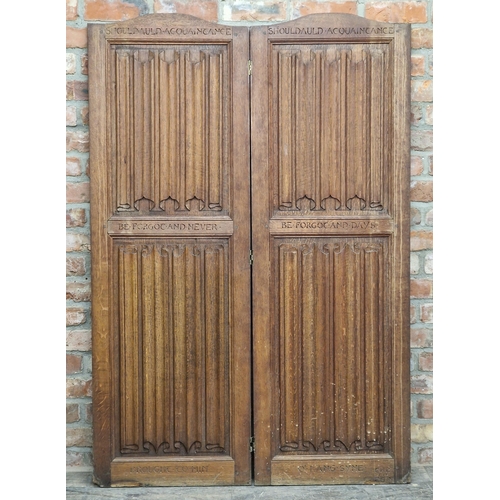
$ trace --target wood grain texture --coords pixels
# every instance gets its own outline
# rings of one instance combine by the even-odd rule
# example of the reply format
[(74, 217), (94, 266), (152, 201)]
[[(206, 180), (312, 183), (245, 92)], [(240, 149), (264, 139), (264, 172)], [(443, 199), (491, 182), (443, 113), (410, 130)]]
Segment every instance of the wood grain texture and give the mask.
[(277, 166), (274, 180), (275, 210), (292, 212), (304, 209), (330, 213), (349, 212), (387, 212), (387, 175), (391, 168), (389, 136), (390, 119), (391, 73), (392, 51), (389, 43), (355, 44), (277, 44), (272, 46), (270, 71), (277, 84), (273, 86), (270, 115), (273, 122), (280, 125), (271, 130), (274, 154), (273, 163)]
[[(217, 25), (184, 15), (152, 15), (113, 24), (89, 26), (89, 94), (91, 142), (91, 195), (94, 449), (95, 481), (101, 485), (248, 484), (251, 479), (250, 435), (252, 419), (255, 433), (254, 475), (256, 484), (311, 484), (385, 482), (408, 482), (410, 469), (409, 318), (409, 25), (379, 23), (348, 15), (321, 14), (278, 25), (243, 27)], [(250, 247), (254, 255), (252, 292), (250, 296)], [(248, 72), (248, 54), (253, 62), (251, 77)]]
[[(354, 454), (359, 460), (392, 457), (384, 462), (384, 474), (375, 482), (407, 482), (409, 478), (409, 345), (408, 294), (409, 132), (408, 61), (409, 26), (375, 22), (348, 15), (321, 15), (311, 15), (282, 25), (251, 27), (252, 91), (252, 132), (252, 178), (259, 188), (252, 192), (254, 265), (253, 288), (254, 329), (254, 402), (256, 443), (255, 472), (256, 484), (321, 484), (341, 482), (363, 482), (375, 480), (372, 468), (362, 466), (350, 478), (323, 474), (335, 461)], [(307, 467), (307, 474), (297, 470), (297, 461), (321, 460), (321, 467)], [(272, 382), (259, 374), (272, 373)]]
[(113, 95), (116, 126), (116, 154), (113, 158), (113, 183), (116, 187), (114, 205), (117, 212), (144, 212), (157, 211), (172, 214), (179, 212), (228, 212), (228, 186), (221, 181), (228, 175), (229, 129), (223, 125), (228, 122), (229, 84), (228, 45), (207, 45), (198, 46), (112, 45), (110, 66), (114, 91)]
[(389, 350), (392, 330), (381, 310), (388, 299), (388, 292), (383, 285), (387, 282), (388, 262), (388, 238), (372, 239), (336, 238), (310, 239), (305, 243), (298, 239), (275, 239), (275, 262), (279, 268), (274, 271), (278, 322), (276, 327), (274, 351), (279, 353), (279, 366), (280, 406), (276, 411), (280, 416), (280, 433), (276, 444), (280, 452), (338, 453), (378, 451), (388, 451), (391, 408), (388, 396), (390, 391)]
[(90, 26), (90, 78), (92, 147), (91, 154), (92, 225), (93, 349), (95, 481), (102, 486), (145, 484), (248, 484), (251, 477), (248, 443), (251, 431), (250, 370), (250, 270), (248, 258), (250, 243), (248, 78), (246, 61), (234, 56), (248, 50), (248, 29), (236, 27), (222, 27), (185, 15), (153, 15), (119, 23)]
[(118, 264), (116, 270), (119, 309), (120, 365), (120, 427), (121, 431), (120, 450), (121, 455), (143, 454), (156, 455), (196, 455), (210, 453), (229, 454), (229, 330), (229, 287), (228, 242), (192, 242), (172, 243), (159, 240), (133, 240), (114, 240)]

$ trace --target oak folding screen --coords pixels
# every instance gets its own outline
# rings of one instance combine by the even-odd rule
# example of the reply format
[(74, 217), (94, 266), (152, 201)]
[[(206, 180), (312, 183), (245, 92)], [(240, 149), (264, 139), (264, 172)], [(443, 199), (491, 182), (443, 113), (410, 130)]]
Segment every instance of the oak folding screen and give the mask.
[(89, 25), (94, 449), (95, 481), (103, 486), (249, 484), (254, 477), (256, 484), (392, 483), (409, 481), (410, 452), (409, 429), (409, 25), (376, 23), (352, 15), (312, 15), (287, 23), (249, 28), (217, 25), (183, 15), (151, 15), (124, 22)]

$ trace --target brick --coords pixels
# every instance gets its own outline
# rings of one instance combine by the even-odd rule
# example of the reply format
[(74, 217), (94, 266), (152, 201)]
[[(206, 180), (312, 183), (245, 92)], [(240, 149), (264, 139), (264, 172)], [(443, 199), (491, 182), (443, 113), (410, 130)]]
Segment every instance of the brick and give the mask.
[(88, 81), (81, 81), (71, 80), (66, 83), (66, 100), (88, 101)]
[(71, 351), (76, 351), (91, 352), (91, 330), (71, 330), (66, 333), (66, 350)]
[(411, 441), (414, 443), (424, 443), (429, 442), (433, 440), (433, 424), (411, 424)]
[(81, 73), (84, 75), (88, 75), (88, 55), (86, 54), (81, 56)]
[(88, 403), (90, 404), (85, 405), (85, 421), (88, 423), (92, 423), (93, 419), (93, 416), (92, 403)]
[(72, 423), (76, 422), (80, 420), (79, 409), (79, 405), (76, 403), (71, 403), (66, 405), (66, 422), (68, 423)]
[(411, 159), (411, 176), (419, 176), (423, 174), (424, 168), (423, 158), (418, 156), (412, 156)]
[(66, 0), (66, 20), (70, 21), (72, 20), (76, 20), (78, 16), (77, 8), (78, 0)]
[(79, 379), (71, 378), (66, 380), (66, 398), (73, 398), (92, 397), (92, 380), (85, 380)]
[(433, 48), (433, 30), (428, 28), (415, 28), (411, 30), (411, 48), (415, 49), (428, 48)]
[(74, 100), (81, 101), (88, 101), (88, 81), (74, 81)]
[(412, 279), (410, 282), (410, 298), (432, 298), (432, 280), (426, 279)]
[(418, 418), (427, 419), (432, 419), (433, 417), (433, 400), (431, 399), (422, 399), (417, 402), (417, 416)]
[(433, 86), (431, 80), (411, 80), (411, 100), (415, 102), (432, 102), (433, 98)]
[(72, 53), (67, 53), (66, 56), (66, 74), (74, 74), (76, 71), (76, 55)]
[(66, 260), (66, 276), (84, 276), (86, 273), (85, 259), (82, 257), (68, 257)]
[(85, 0), (84, 7), (84, 19), (87, 20), (114, 21), (118, 21), (130, 19), (149, 13), (149, 9), (146, 0), (126, 0), (122, 1), (118, 0)]
[(74, 99), (74, 82), (72, 81), (67, 81), (66, 84), (66, 100), (69, 101)]
[(433, 200), (433, 181), (412, 181), (410, 185), (410, 200), (416, 202), (429, 202)]
[(81, 118), (83, 125), (88, 125), (89, 123), (89, 107), (87, 106), (85, 106), (81, 108), (80, 112)]
[(66, 151), (70, 151), (89, 152), (89, 134), (87, 131), (77, 130), (75, 131), (67, 131), (66, 136)]
[(420, 104), (412, 104), (410, 108), (410, 121), (411, 125), (416, 126), (418, 126), (423, 120), (423, 112), (422, 108)]
[(419, 273), (420, 269), (420, 260), (418, 255), (413, 253), (410, 257), (410, 274), (415, 275)]
[(69, 467), (79, 467), (84, 465), (84, 459), (85, 453), (81, 452), (77, 452), (72, 450), (67, 450), (66, 455), (66, 466)]
[(432, 394), (433, 388), (433, 379), (432, 375), (428, 374), (420, 374), (411, 376), (411, 392), (417, 394)]
[(411, 130), (411, 146), (413, 150), (420, 151), (431, 151), (433, 146), (432, 140), (433, 136), (432, 131), (421, 131)]
[(410, 331), (410, 344), (412, 348), (421, 348), (432, 347), (432, 330), (425, 328), (412, 328)]
[(66, 428), (66, 446), (69, 447), (75, 446), (76, 447), (92, 447), (92, 428)]
[(432, 464), (433, 462), (433, 448), (420, 448), (418, 452), (418, 459), (417, 459), (419, 464)]
[(224, 2), (222, 17), (224, 21), (282, 21), (286, 20), (286, 9), (287, 3), (273, 0), (261, 0), (254, 2), (250, 2), (247, 0), (228, 0)]
[(66, 126), (76, 126), (77, 122), (76, 107), (72, 106), (67, 106), (66, 109)]
[(424, 266), (424, 270), (426, 274), (433, 274), (433, 254), (427, 254), (425, 257)]
[(84, 309), (78, 308), (66, 308), (66, 326), (77, 326), (83, 324), (87, 321), (87, 313)]
[(81, 373), (82, 369), (82, 357), (78, 355), (68, 354), (66, 356), (66, 374), (72, 374)]
[(83, 48), (87, 47), (87, 28), (77, 28), (66, 26), (66, 48)]
[(425, 107), (425, 123), (428, 125), (433, 125), (433, 105), (431, 104), (426, 106)]
[(433, 304), (422, 304), (420, 308), (420, 315), (422, 322), (427, 323), (432, 323), (433, 321)]
[(218, 4), (217, 0), (197, 0), (193, 1), (187, 0), (155, 0), (154, 5), (154, 12), (161, 13), (175, 13), (192, 15), (211, 22), (217, 22), (218, 18)]
[(410, 305), (410, 324), (415, 324), (417, 321), (416, 311), (416, 307), (414, 305)]
[(88, 235), (79, 233), (67, 233), (66, 236), (66, 252), (89, 251), (90, 249), (90, 240)]
[(384, 22), (403, 23), (427, 23), (427, 2), (367, 2), (365, 8), (365, 18)]
[(87, 220), (86, 213), (85, 209), (81, 208), (71, 208), (66, 211), (66, 227), (81, 227), (85, 226)]
[(419, 359), (419, 370), (424, 371), (428, 372), (433, 371), (433, 353), (431, 352), (425, 352), (420, 354)]
[(432, 249), (433, 247), (433, 233), (429, 231), (420, 231), (422, 230), (417, 231), (411, 231), (410, 236), (410, 245), (411, 251), (416, 251)]
[(421, 55), (414, 55), (412, 56), (411, 57), (411, 76), (423, 76), (425, 73), (425, 57)]
[(66, 160), (66, 175), (69, 176), (80, 176), (82, 172), (81, 168), (80, 159), (75, 157), (67, 157)]
[(412, 226), (421, 224), (421, 213), (419, 209), (415, 207), (411, 207), (410, 212), (410, 223)]
[(357, 14), (357, 4), (355, 1), (335, 2), (328, 2), (311, 0), (309, 1), (292, 1), (292, 18), (295, 18), (311, 14), (320, 13), (340, 13)]
[(433, 175), (433, 156), (429, 156), (429, 171), (428, 171), (431, 176)]
[(75, 302), (89, 302), (91, 299), (91, 285), (87, 282), (83, 283), (77, 282), (70, 282), (66, 284), (66, 300), (71, 300)]
[(66, 185), (66, 199), (67, 203), (83, 203), (90, 202), (90, 184), (87, 182), (80, 182), (76, 183), (72, 182), (68, 182)]
[(432, 209), (428, 211), (425, 217), (425, 224), (428, 226), (432, 226), (433, 224), (433, 211)]

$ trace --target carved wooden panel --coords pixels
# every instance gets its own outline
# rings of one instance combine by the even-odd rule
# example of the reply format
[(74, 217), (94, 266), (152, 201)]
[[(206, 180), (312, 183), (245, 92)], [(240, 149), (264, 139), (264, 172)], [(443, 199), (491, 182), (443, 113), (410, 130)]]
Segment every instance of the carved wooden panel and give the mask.
[(409, 413), (409, 313), (408, 309), (409, 211), (409, 26), (378, 23), (347, 15), (312, 15), (282, 25), (251, 28), (252, 86), (252, 182), (259, 188), (252, 191), (254, 268), (253, 281), (254, 342), (255, 479), (258, 484), (392, 483), (409, 481), (410, 454)]
[(112, 97), (116, 136), (112, 139), (116, 146), (113, 157), (114, 206), (118, 212), (129, 211), (162, 211), (168, 214), (219, 211), (229, 211), (228, 186), (222, 182), (228, 174), (229, 136), (228, 124), (229, 88), (228, 45), (210, 45), (197, 46), (112, 45), (111, 50), (111, 77), (116, 83)]
[(229, 422), (229, 304), (228, 241), (172, 242), (157, 239), (132, 241), (117, 239), (113, 242), (115, 246), (116, 271), (115, 282), (120, 352), (120, 454), (125, 455), (197, 455), (211, 453), (228, 454), (230, 449)]
[(389, 399), (391, 374), (390, 347), (392, 331), (382, 310), (389, 294), (386, 286), (388, 275), (388, 249), (387, 238), (319, 238), (304, 240), (275, 238), (274, 243), (276, 255), (274, 262), (276, 320), (273, 351), (279, 371), (280, 408), (276, 408), (280, 423), (278, 446), (279, 452), (338, 453), (389, 452), (391, 403)]
[(391, 46), (386, 43), (360, 44), (337, 43), (337, 44), (292, 45), (278, 44), (272, 46), (270, 71), (275, 82), (273, 86), (271, 119), (280, 126), (271, 129), (275, 168), (274, 191), (276, 198), (273, 203), (274, 209), (281, 211), (313, 210), (328, 214), (347, 212), (387, 212), (390, 164), (390, 142), (392, 81), (391, 76), (392, 53)]
[(251, 431), (250, 356), (250, 278), (249, 127), (247, 59), (239, 56), (248, 52), (248, 29), (219, 26), (188, 16), (175, 15), (150, 15), (124, 22), (89, 26), (89, 91), (91, 143), (91, 184), (94, 452), (94, 476), (101, 486), (232, 484), (247, 484), (251, 478), (248, 444)]

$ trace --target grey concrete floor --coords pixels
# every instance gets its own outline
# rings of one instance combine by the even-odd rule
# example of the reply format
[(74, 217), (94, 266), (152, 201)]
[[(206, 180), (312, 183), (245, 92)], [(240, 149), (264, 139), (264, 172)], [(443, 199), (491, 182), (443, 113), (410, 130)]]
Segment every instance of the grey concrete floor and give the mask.
[(66, 500), (122, 499), (149, 500), (171, 499), (194, 500), (210, 499), (215, 500), (307, 500), (329, 499), (350, 500), (419, 500), (433, 499), (433, 466), (413, 465), (412, 470), (412, 483), (404, 485), (373, 485), (351, 486), (344, 485), (324, 486), (235, 486), (209, 487), (154, 487), (122, 488), (100, 488), (92, 483), (92, 474), (88, 472), (68, 472), (66, 484)]

